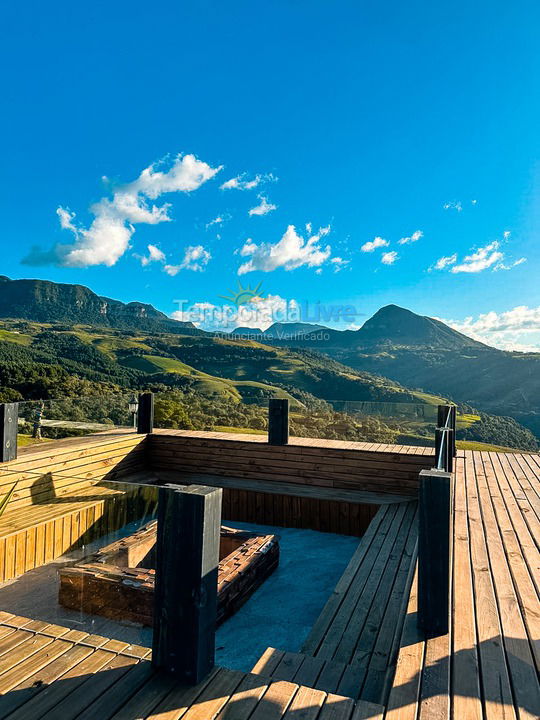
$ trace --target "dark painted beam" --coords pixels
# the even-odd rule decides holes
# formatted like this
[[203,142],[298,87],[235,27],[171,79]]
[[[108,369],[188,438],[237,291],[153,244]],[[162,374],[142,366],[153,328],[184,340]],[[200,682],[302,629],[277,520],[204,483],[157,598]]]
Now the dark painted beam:
[[166,486],[159,489],[156,575],[154,601],[154,621],[152,662],[155,667],[175,675],[185,684],[194,685],[202,681],[214,667],[216,616],[222,493],[221,489],[193,485],[182,489]]

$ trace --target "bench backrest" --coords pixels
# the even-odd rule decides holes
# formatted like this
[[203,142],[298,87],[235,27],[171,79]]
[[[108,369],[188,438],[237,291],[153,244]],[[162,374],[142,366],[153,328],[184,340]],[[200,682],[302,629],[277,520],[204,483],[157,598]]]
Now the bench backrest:
[[42,444],[21,449],[16,460],[0,464],[0,499],[17,483],[12,497],[5,511],[4,516],[14,509],[51,502],[54,498],[75,493],[79,490],[99,483],[105,480],[113,480],[145,469],[145,436],[134,433],[117,430],[79,438],[73,438]]

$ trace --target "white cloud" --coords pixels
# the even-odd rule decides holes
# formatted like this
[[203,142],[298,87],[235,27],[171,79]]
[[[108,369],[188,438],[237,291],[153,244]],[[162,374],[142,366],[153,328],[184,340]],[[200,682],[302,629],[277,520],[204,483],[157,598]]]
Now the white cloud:
[[251,256],[250,260],[240,266],[238,270],[239,275],[254,271],[270,272],[279,268],[287,270],[293,270],[302,266],[313,267],[319,267],[331,257],[331,246],[320,246],[320,240],[330,232],[330,227],[320,228],[318,232],[306,239],[302,238],[296,231],[296,227],[290,224],[279,242],[273,244],[264,242],[259,245],[248,239],[238,253],[245,258]]
[[76,228],[73,221],[76,215],[68,210],[61,207],[58,207],[56,212],[59,218],[59,221],[62,229],[72,230],[70,231],[76,232]]
[[540,352],[540,307],[532,308],[525,306],[518,306],[510,310],[499,313],[492,311],[479,315],[475,318],[471,316],[462,321],[442,320],[455,329],[482,342],[507,350],[533,351]]
[[351,262],[338,256],[337,256],[333,258],[332,257],[330,261],[334,266],[334,273],[338,273],[339,272]]
[[72,233],[74,240],[72,244],[59,244],[46,253],[36,247],[24,261],[28,264],[43,262],[54,262],[59,265],[69,267],[84,267],[98,265],[113,266],[129,247],[136,224],[157,224],[170,221],[168,202],[161,205],[149,204],[148,200],[155,200],[163,194],[173,192],[193,192],[220,171],[221,167],[213,168],[193,155],[177,155],[166,171],[156,169],[165,163],[153,164],[143,170],[135,181],[118,187],[113,191],[112,198],[105,197],[89,208],[94,218],[88,228],[74,224],[75,214],[60,206],[57,211],[61,228]]
[[502,260],[505,255],[499,249],[499,242],[495,241],[481,248],[475,252],[465,257],[462,263],[455,265],[451,268],[451,273],[475,273],[480,272],[493,266]]
[[255,188],[265,182],[273,182],[278,179],[271,173],[265,174],[257,174],[254,178],[250,179],[246,178],[247,173],[243,173],[224,182],[220,187],[221,190],[235,189],[244,190],[250,190]]
[[510,238],[511,234],[512,233],[508,230],[505,230],[503,233],[503,237],[506,241],[507,240]]
[[148,251],[148,255],[144,256],[135,255],[140,261],[143,267],[148,265],[153,262],[165,262],[166,258],[165,254],[160,250],[157,246],[149,244],[147,247]]
[[372,252],[379,248],[388,246],[389,242],[381,237],[376,236],[373,241],[369,241],[364,244],[360,248],[362,252]]
[[204,183],[212,178],[221,170],[222,166],[214,168],[190,154],[188,155],[177,155],[168,171],[164,172],[155,169],[162,163],[154,164],[143,170],[136,181],[123,187],[126,192],[132,194],[142,194],[154,200],[164,193],[175,192],[190,192],[197,189]]
[[196,246],[190,246],[186,248],[183,260],[179,265],[165,265],[164,269],[167,274],[174,276],[184,269],[198,272],[202,272],[211,258],[211,254],[201,245]]
[[423,237],[423,232],[419,230],[414,231],[411,236],[401,238],[398,242],[398,244],[402,245],[409,244],[416,242]]
[[461,212],[463,208],[462,205],[461,201],[451,201],[444,203],[443,208],[443,209],[448,210],[453,210],[457,212]]
[[263,216],[277,209],[277,206],[268,202],[268,199],[262,195],[258,195],[260,201],[259,205],[254,207],[249,210],[249,215]]
[[223,215],[219,215],[213,219],[207,223],[206,222],[205,228],[208,229],[213,226],[216,225],[221,225],[226,219]]
[[495,271],[505,270],[509,270],[526,262],[528,258],[522,257],[508,264],[500,262],[495,265],[494,270]]
[[472,199],[471,202],[472,205],[476,205],[477,204],[477,200],[476,199]]
[[453,253],[452,255],[448,256],[444,256],[438,259],[434,266],[434,269],[441,270],[448,266],[457,263],[457,253]]
[[389,265],[394,264],[397,259],[398,259],[398,255],[396,251],[389,251],[391,252],[386,252],[382,254],[381,261],[384,264]]

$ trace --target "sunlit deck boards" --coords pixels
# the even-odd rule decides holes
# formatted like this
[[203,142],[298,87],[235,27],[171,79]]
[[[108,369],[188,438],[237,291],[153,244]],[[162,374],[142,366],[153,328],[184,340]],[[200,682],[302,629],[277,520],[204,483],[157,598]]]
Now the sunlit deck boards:
[[540,688],[538,678],[540,667],[540,604],[539,599],[540,565],[540,463],[537,455],[467,452],[457,461],[454,494],[453,568],[451,627],[449,635],[427,640],[416,628],[416,582],[411,592],[396,671],[388,704],[387,719],[392,720],[444,718],[480,720],[492,718],[538,718],[540,714]]
[[31,718],[71,720],[132,720],[144,718],[158,720],[291,720],[382,720],[382,708],[366,704],[355,705],[352,699],[324,692],[294,683],[267,680],[255,675],[217,668],[198,686],[189,688],[181,685],[171,677],[154,671],[149,660],[149,649],[53,625],[3,613],[0,619],[0,719],[27,720]]
[[[451,633],[437,638],[425,638],[416,627],[415,532],[416,500],[387,504],[378,512],[355,557],[299,653],[274,651],[275,674],[269,677],[218,669],[197,688],[187,689],[152,671],[147,650],[41,622],[0,613],[0,720],[92,718],[184,720],[354,720],[365,718],[392,720],[532,720],[540,717],[540,455],[460,451],[456,464],[453,499]],[[276,448],[276,458],[306,466],[292,478],[299,484],[309,485],[310,462],[324,467],[324,482],[329,492],[338,486],[329,481],[337,459],[350,474],[351,462],[386,463],[390,452],[398,465],[431,463],[431,450],[403,448],[305,439],[295,439],[286,450]],[[259,458],[271,452],[262,437],[212,433],[162,431],[156,435],[164,446],[178,436],[197,443],[197,452],[213,460],[222,453],[222,444],[255,448]],[[54,455],[52,444],[24,456],[24,463]],[[85,439],[80,457],[81,463],[102,440]],[[344,679],[349,667],[362,675],[349,692]],[[152,471],[154,456],[150,442],[143,452],[146,471]],[[360,686],[361,705],[355,707],[350,695]],[[414,492],[411,480],[404,478],[403,486]],[[385,484],[385,473],[379,473],[376,482]],[[256,472],[244,468],[242,478]],[[234,450],[227,461],[234,467]],[[69,452],[80,452],[74,443]]]

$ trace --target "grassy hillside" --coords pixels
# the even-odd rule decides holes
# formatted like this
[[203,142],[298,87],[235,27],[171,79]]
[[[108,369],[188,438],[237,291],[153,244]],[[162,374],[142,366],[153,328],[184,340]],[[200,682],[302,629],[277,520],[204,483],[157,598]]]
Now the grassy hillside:
[[[233,412],[230,404],[253,403],[263,408],[270,397],[288,398],[293,412],[292,422],[297,432],[317,436],[360,438],[362,434],[385,441],[397,440],[411,444],[431,444],[434,430],[434,411],[418,412],[419,407],[432,407],[445,401],[444,395],[411,389],[385,377],[352,368],[326,355],[309,350],[272,346],[242,337],[226,338],[206,334],[152,333],[119,330],[80,324],[72,326],[61,324],[13,321],[0,322],[0,400],[104,394],[115,390],[144,388],[173,393],[171,403],[164,415],[171,423],[181,409],[185,427],[193,420],[195,398],[207,398],[214,403],[214,413],[205,405],[198,415],[198,426],[233,426],[248,422],[253,429],[261,430],[265,414]],[[488,442],[527,449],[536,448],[534,439],[514,421],[464,409],[458,418],[458,438],[470,442]],[[183,408],[178,391],[191,398],[191,410]],[[380,418],[370,425],[361,420],[367,415]]]

